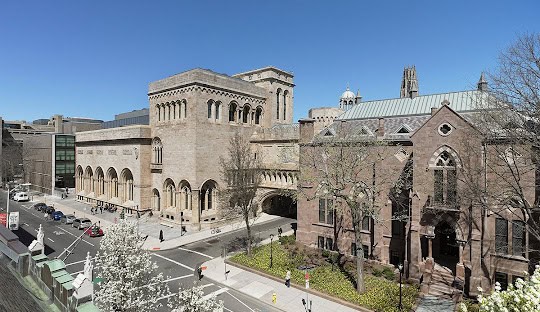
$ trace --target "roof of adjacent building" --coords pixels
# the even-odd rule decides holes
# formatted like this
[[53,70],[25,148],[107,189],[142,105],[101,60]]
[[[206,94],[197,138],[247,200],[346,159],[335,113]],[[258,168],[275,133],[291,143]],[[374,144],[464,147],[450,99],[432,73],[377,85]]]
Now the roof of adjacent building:
[[443,101],[447,100],[450,106],[454,111],[459,112],[475,111],[480,107],[480,103],[486,98],[487,93],[475,90],[453,92],[419,96],[412,98],[408,97],[361,102],[342,114],[336,119],[341,120],[368,119],[386,117],[409,116],[427,115],[431,114],[431,108],[440,108]]

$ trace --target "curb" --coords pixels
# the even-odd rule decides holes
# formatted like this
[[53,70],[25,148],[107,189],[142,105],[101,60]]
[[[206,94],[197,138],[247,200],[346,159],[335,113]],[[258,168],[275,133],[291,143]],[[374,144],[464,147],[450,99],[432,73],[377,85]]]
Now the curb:
[[[298,289],[328,300],[348,307],[359,311],[366,312],[375,312],[373,311],[361,306],[355,305],[351,303],[338,298],[333,297],[329,295],[316,290],[311,289],[306,289],[300,285],[291,282],[291,287]],[[260,275],[278,282],[283,283],[283,279],[276,277],[265,272],[259,271],[249,267],[237,263],[231,262],[228,258],[223,261],[228,264],[249,272]]]

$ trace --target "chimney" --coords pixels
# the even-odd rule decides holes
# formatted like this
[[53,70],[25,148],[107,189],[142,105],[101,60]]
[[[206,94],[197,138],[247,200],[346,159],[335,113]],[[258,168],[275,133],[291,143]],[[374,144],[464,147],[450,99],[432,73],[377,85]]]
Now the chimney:
[[302,143],[307,143],[311,142],[314,136],[314,124],[315,120],[309,118],[299,119],[300,131],[300,137],[299,142]]
[[435,115],[435,113],[436,113],[438,109],[435,107],[431,107],[431,116]]
[[377,136],[379,136],[381,137],[385,135],[384,120],[384,118],[380,118],[379,117],[378,122]]

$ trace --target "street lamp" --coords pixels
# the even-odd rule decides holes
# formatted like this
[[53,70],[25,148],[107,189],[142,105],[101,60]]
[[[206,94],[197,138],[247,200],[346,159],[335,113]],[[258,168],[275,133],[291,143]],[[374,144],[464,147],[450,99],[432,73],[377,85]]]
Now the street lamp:
[[273,264],[273,248],[272,244],[274,236],[274,234],[270,234],[271,243],[270,246],[270,268],[272,268]]
[[312,301],[310,300],[308,304],[305,299],[302,298],[302,302],[305,310],[307,312],[311,312],[312,310]]
[[399,304],[398,308],[400,312],[401,311],[403,310],[402,299],[402,278],[403,268],[403,264],[399,264],[398,267],[400,275],[400,293]]

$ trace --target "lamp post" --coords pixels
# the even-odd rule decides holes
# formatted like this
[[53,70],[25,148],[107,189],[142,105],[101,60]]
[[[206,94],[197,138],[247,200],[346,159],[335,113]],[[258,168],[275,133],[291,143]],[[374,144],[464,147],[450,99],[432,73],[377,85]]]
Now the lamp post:
[[7,187],[8,192],[7,197],[6,212],[7,216],[6,217],[6,228],[9,229],[10,229],[9,224],[9,212],[10,194],[10,184],[8,180],[8,189]]
[[398,267],[400,275],[400,292],[399,303],[398,307],[399,311],[401,311],[403,310],[402,299],[402,281],[403,265],[401,264],[399,264]]
[[272,244],[274,236],[274,234],[270,234],[271,243],[270,246],[270,268],[272,268],[273,264],[273,248]]

